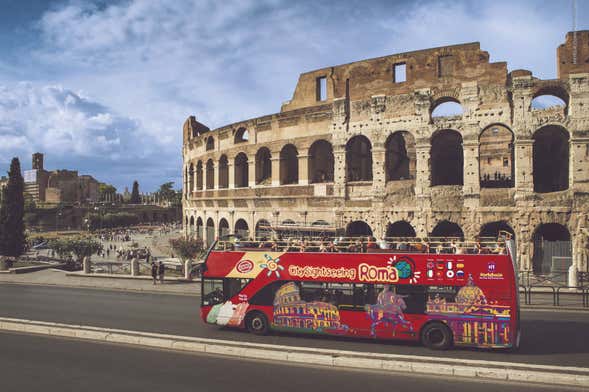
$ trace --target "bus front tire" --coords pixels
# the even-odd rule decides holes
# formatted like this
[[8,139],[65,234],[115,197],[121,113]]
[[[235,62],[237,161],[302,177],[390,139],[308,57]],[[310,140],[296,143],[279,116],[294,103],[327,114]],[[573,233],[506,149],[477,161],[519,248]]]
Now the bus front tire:
[[249,332],[258,335],[263,335],[267,334],[269,327],[267,317],[261,312],[255,311],[248,314],[246,318],[246,326]]
[[438,322],[434,322],[426,325],[421,332],[421,341],[423,345],[431,349],[440,350],[445,350],[449,348],[452,344],[452,333],[448,326],[443,323]]

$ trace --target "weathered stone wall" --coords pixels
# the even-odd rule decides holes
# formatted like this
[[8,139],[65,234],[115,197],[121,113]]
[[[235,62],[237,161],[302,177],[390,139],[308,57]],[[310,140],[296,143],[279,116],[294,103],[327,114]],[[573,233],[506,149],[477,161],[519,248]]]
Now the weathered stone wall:
[[[567,34],[566,43],[558,48],[559,80],[540,80],[524,69],[507,73],[506,63],[489,63],[489,55],[475,43],[411,52],[312,71],[301,75],[292,99],[283,105],[280,113],[248,120],[211,130],[191,117],[184,124],[184,224],[188,233],[197,223],[211,226],[211,230],[203,230],[204,237],[216,235],[220,225],[234,231],[237,220],[244,220],[252,233],[257,222],[263,219],[274,224],[291,221],[309,224],[321,220],[343,230],[354,221],[366,221],[376,237],[385,237],[389,223],[407,221],[419,236],[427,236],[444,220],[458,224],[468,239],[478,236],[485,224],[502,221],[512,229],[518,241],[518,258],[522,269],[531,269],[534,234],[542,224],[556,223],[569,231],[574,246],[573,259],[578,268],[586,267],[579,244],[583,243],[582,230],[589,206],[589,68],[588,62],[589,32],[578,32],[578,65],[569,64],[572,34]],[[332,146],[333,172],[325,183],[312,183],[316,178],[313,144],[321,140]],[[271,180],[256,184],[256,154],[261,147],[270,149]],[[405,153],[410,161],[403,164],[412,171],[409,176],[387,181],[391,156]],[[433,109],[444,102],[457,102],[463,107],[461,116],[432,117]],[[545,93],[560,97],[565,103],[565,107],[532,108],[532,100]],[[247,156],[247,187],[236,187],[236,166],[236,159],[241,152]],[[496,165],[509,180],[504,183],[486,183],[484,174],[493,173],[485,164]],[[399,62],[406,65],[406,81],[396,83],[392,69]],[[280,185],[285,170],[298,170],[298,182],[290,185]],[[317,78],[327,78],[327,99],[317,100]],[[398,131],[405,131],[406,146],[392,146],[387,140]],[[286,161],[281,153],[288,144],[294,145],[298,154],[294,162]],[[449,180],[433,178],[453,169],[462,160],[461,171]],[[371,166],[359,165],[360,180],[352,181],[348,170],[360,161]],[[452,152],[435,150],[436,138],[456,149]],[[565,158],[550,150],[560,140],[567,152]],[[565,178],[545,179],[560,164]],[[353,140],[364,140],[358,150],[351,147]],[[493,141],[493,128],[503,129]],[[452,145],[450,134],[460,141]],[[350,156],[350,151],[359,151],[357,156]],[[365,160],[363,147],[371,161]],[[542,144],[545,134],[549,143]],[[547,161],[555,164],[541,166]]]

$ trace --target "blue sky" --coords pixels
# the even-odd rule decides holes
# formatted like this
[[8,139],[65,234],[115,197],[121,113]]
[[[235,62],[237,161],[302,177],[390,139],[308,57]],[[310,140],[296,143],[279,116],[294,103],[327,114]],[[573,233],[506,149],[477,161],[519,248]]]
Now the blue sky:
[[[556,49],[572,26],[570,1],[335,1],[245,0],[206,1],[188,0],[66,1],[0,0],[0,172],[6,172],[11,157],[19,155],[23,169],[31,168],[30,153],[37,151],[45,152],[45,166],[50,169],[75,169],[115,185],[121,191],[137,179],[143,192],[154,191],[162,182],[173,181],[181,185],[181,127],[187,116],[192,115],[211,128],[237,121],[279,111],[281,103],[290,99],[300,73],[327,66],[407,51],[480,40],[482,49],[489,51],[492,61],[507,61],[509,69],[530,69],[537,77],[548,79],[556,76]],[[589,29],[589,2],[578,0],[578,29]]]

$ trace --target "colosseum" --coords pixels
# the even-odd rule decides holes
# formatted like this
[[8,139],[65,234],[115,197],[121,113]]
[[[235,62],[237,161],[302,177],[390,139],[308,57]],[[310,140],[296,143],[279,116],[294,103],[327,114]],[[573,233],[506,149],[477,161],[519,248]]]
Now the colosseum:
[[589,31],[568,32],[565,42],[557,48],[557,79],[543,81],[524,69],[508,72],[506,62],[489,62],[489,54],[477,42],[409,52],[329,67],[301,74],[291,100],[282,104],[281,112],[243,121],[211,130],[191,115],[183,125],[184,225],[185,234],[198,236],[209,243],[221,234],[238,233],[251,238],[266,226],[283,231],[294,225],[303,231],[323,230],[350,235],[373,235],[378,238],[405,236],[454,236],[468,239],[496,235],[499,230],[509,230],[516,238],[517,259],[521,270],[541,274],[587,270],[589,190]]

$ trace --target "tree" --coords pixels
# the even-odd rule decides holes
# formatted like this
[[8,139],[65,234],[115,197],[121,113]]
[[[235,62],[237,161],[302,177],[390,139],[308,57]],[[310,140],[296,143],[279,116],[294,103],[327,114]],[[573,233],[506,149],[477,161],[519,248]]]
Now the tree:
[[179,238],[177,239],[170,239],[169,242],[171,247],[178,256],[183,262],[187,260],[193,260],[197,258],[203,251],[203,242],[201,239],[187,238]]
[[99,194],[99,200],[101,201],[105,201],[108,199],[111,201],[115,201],[116,193],[117,189],[113,186],[109,184],[104,183],[100,183],[98,188]]
[[167,182],[163,184],[162,184],[157,192],[156,192],[159,198],[163,200],[169,201],[173,201],[175,197],[176,191],[173,190],[173,188],[174,182]]
[[139,193],[139,185],[137,181],[135,180],[133,183],[131,196],[130,199],[130,203],[133,204],[140,204],[141,202],[140,196]]
[[0,206],[0,254],[7,256],[17,257],[24,253],[26,246],[26,242],[24,222],[25,203],[24,198],[24,181],[21,172],[19,159],[13,158],[10,166],[8,183],[3,192],[2,202]]
[[62,259],[67,259],[74,255],[77,261],[81,263],[84,257],[89,257],[102,251],[103,247],[101,243],[91,238],[85,237],[77,237],[79,238],[67,239],[54,239],[49,241],[48,246],[53,251]]

